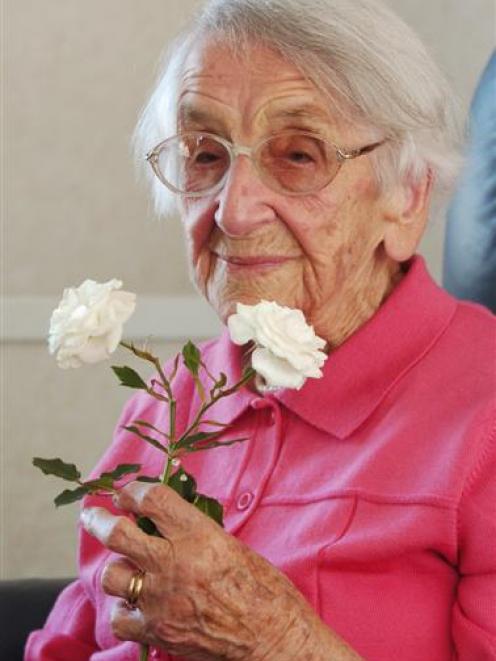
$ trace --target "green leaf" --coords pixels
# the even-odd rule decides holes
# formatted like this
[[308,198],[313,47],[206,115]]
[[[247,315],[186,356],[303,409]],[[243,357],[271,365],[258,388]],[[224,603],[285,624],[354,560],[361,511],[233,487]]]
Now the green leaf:
[[167,453],[167,448],[163,445],[156,439],[141,432],[138,427],[133,425],[125,426],[122,428],[134,434],[157,449],[161,450],[162,452]]
[[169,479],[168,486],[178,493],[183,498],[191,503],[195,500],[197,486],[194,477],[181,468],[179,468]]
[[158,476],[154,477],[150,476],[146,476],[142,475],[144,476],[139,476],[135,479],[138,481],[148,483],[160,483],[161,481],[160,477]]
[[188,448],[188,453],[198,452],[200,451],[226,446],[226,447],[248,440],[248,437],[225,441],[221,441],[217,442],[213,441],[196,445]]
[[175,445],[176,448],[187,448],[199,442],[219,437],[223,431],[216,431],[214,432],[200,432],[184,437],[180,438]]
[[136,425],[137,425],[145,427],[151,429],[161,435],[168,440],[169,440],[169,435],[159,429],[152,424],[146,421],[139,419],[137,419],[133,421],[135,426]]
[[113,471],[107,472],[102,473],[100,477],[105,478],[109,477],[113,480],[118,480],[123,476],[129,474],[135,473],[139,471],[141,467],[141,464],[119,464]]
[[161,537],[161,535],[154,523],[150,518],[141,516],[136,519],[136,523],[139,528],[148,535],[153,536]]
[[125,366],[120,367],[116,366],[112,366],[112,369],[117,376],[120,381],[121,385],[132,388],[137,389],[142,389],[147,390],[147,385],[136,371],[129,367]]
[[114,480],[110,474],[106,474],[104,473],[98,478],[84,482],[83,486],[88,488],[88,490],[93,492],[100,490],[108,491],[113,489]]
[[75,482],[78,481],[81,475],[75,464],[70,464],[63,462],[60,458],[46,459],[35,457],[32,461],[33,465],[42,470],[44,474],[57,476],[66,480]]
[[194,506],[216,522],[223,527],[223,506],[216,499],[208,497],[202,494],[197,494],[197,495],[194,501]]
[[82,486],[72,490],[65,490],[58,495],[54,500],[56,506],[59,507],[59,506],[73,503],[83,498],[90,490],[84,486]]
[[182,352],[184,363],[186,367],[194,376],[198,375],[201,359],[201,355],[199,350],[193,342],[190,341],[183,347]]

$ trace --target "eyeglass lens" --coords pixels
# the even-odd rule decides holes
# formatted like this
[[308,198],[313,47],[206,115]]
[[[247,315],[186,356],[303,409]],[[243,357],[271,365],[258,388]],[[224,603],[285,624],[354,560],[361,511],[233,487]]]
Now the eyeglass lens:
[[[254,155],[255,163],[261,177],[267,185],[277,190],[295,193],[304,193],[319,189],[329,183],[339,168],[339,164],[334,149],[318,138],[300,133],[285,133],[271,137],[260,144]],[[220,183],[231,165],[231,154],[229,148],[213,136],[202,134],[187,133],[167,140],[159,153],[157,165],[163,178],[177,190],[186,194],[206,192]]]

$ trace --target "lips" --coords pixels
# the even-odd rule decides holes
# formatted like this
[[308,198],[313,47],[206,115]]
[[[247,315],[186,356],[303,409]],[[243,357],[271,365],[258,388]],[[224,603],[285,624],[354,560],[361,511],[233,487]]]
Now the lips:
[[253,256],[241,255],[221,255],[214,253],[219,260],[226,263],[228,271],[233,274],[237,272],[239,273],[246,272],[266,271],[275,268],[295,259],[292,255],[259,255]]
[[275,264],[279,264],[287,261],[291,257],[273,256],[270,255],[266,256],[231,256],[217,255],[218,258],[230,264],[242,266],[255,266]]

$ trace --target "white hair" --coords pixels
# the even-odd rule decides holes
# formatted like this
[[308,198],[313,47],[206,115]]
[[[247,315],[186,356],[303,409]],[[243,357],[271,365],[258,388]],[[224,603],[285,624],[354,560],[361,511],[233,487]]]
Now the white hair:
[[[253,44],[268,46],[296,67],[328,97],[334,112],[344,114],[361,126],[374,130],[387,139],[386,145],[371,155],[377,179],[383,189],[408,179],[419,179],[430,171],[438,188],[448,189],[456,177],[460,162],[460,133],[457,103],[445,78],[414,31],[379,0],[223,0],[208,0],[199,14],[171,45],[161,65],[155,87],[140,116],[133,138],[134,153],[137,161],[144,163],[144,154],[165,138],[177,133],[177,101],[183,66],[188,53],[204,39],[216,39],[242,57]],[[177,199],[153,175],[148,167],[147,176],[150,181],[156,213],[166,215],[174,211]]]

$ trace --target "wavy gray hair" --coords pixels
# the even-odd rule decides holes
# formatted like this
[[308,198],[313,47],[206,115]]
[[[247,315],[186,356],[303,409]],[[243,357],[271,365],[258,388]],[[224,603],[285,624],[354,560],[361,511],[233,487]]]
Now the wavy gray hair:
[[[370,156],[380,185],[385,189],[408,178],[417,180],[431,170],[438,188],[447,189],[455,178],[459,167],[460,134],[457,104],[446,80],[415,33],[388,8],[376,0],[239,0],[208,0],[199,14],[170,46],[161,65],[155,87],[141,114],[133,136],[134,151],[137,162],[144,163],[143,155],[166,137],[177,132],[177,96],[183,68],[188,53],[204,39],[218,39],[242,57],[254,43],[269,46],[294,65],[327,96],[334,112],[340,113],[389,139],[387,145]],[[147,170],[156,212],[166,216],[175,210],[176,198]]]

